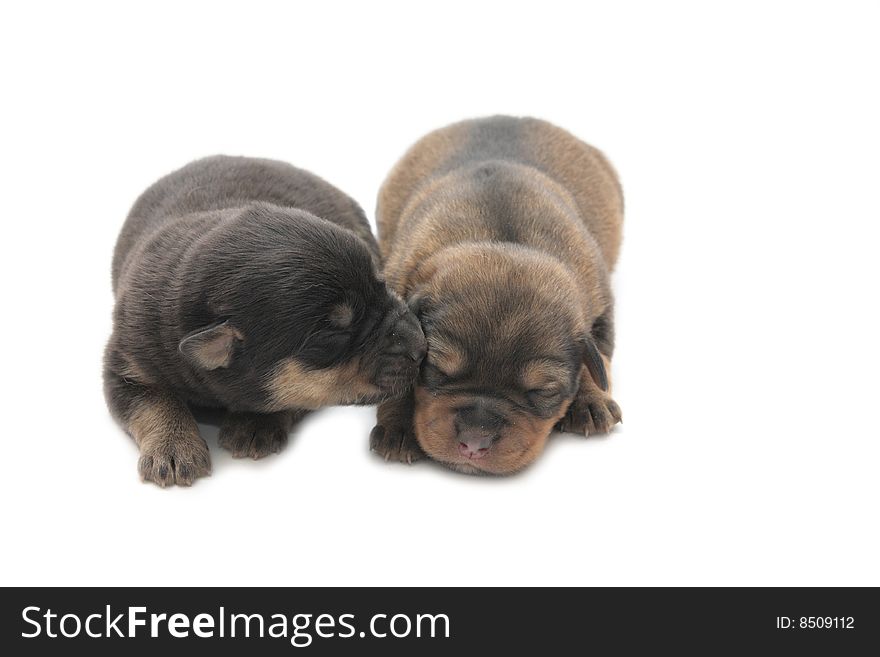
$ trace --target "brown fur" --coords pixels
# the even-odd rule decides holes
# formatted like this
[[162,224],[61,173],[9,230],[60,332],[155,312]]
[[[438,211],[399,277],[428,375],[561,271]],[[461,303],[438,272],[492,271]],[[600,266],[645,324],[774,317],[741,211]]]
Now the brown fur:
[[122,380],[127,383],[137,382],[143,385],[149,385],[153,383],[152,377],[149,376],[144,369],[137,364],[136,361],[123,352],[120,352],[120,358],[119,375]]
[[377,424],[371,432],[370,441],[371,449],[384,457],[386,461],[391,460],[408,463],[412,463],[424,457],[424,452],[415,438],[413,423],[414,402],[411,390],[405,395],[381,404],[378,409]]
[[273,413],[227,413],[220,428],[218,439],[219,445],[230,451],[234,457],[258,459],[280,451],[286,444],[293,425],[306,415],[307,410],[296,410],[294,411],[281,411]]
[[201,437],[195,420],[187,406],[170,395],[154,394],[140,400],[134,408],[126,428],[140,449],[138,468],[143,481],[151,481],[163,487],[172,484],[190,486],[196,478],[210,474],[211,470],[208,447]]
[[294,407],[302,409],[314,410],[332,404],[368,403],[371,398],[381,395],[381,390],[363,375],[357,359],[332,367],[316,370],[305,369],[298,360],[291,358],[282,363],[272,377],[268,387],[271,395],[270,410],[280,410]]
[[[602,153],[559,128],[540,120],[496,117],[453,124],[419,140],[391,171],[380,192],[376,211],[387,282],[412,305],[422,321],[429,350],[410,410],[399,400],[380,406],[378,427],[373,434],[373,447],[388,452],[389,444],[416,440],[427,454],[459,470],[503,474],[519,470],[537,457],[554,425],[583,433],[609,430],[620,417],[619,407],[581,363],[604,363],[608,371],[613,348],[613,305],[609,277],[620,250],[623,209],[622,193],[615,173]],[[476,460],[458,454],[458,436],[476,433],[492,434],[492,447]],[[593,345],[603,357],[586,361],[576,344]],[[394,447],[394,454],[418,455],[413,447]],[[490,431],[482,414],[500,425]]]
[[533,461],[540,454],[553,427],[561,419],[563,412],[545,419],[521,412],[512,412],[509,416],[509,423],[502,431],[496,445],[486,458],[473,462],[463,460],[458,452],[457,442],[449,440],[449,435],[455,432],[453,425],[456,406],[469,400],[467,395],[453,395],[433,396],[420,386],[415,392],[414,423],[419,444],[427,455],[460,471],[470,474],[480,472],[500,475],[518,471]]

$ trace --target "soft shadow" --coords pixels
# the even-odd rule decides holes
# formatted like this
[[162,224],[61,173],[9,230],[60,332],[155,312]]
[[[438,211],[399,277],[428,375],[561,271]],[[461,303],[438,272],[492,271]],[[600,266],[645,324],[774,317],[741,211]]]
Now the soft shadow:
[[[544,467],[544,458],[543,454],[533,463],[516,473],[505,475],[497,475],[488,473],[478,474],[467,474],[452,469],[436,461],[426,458],[411,464],[402,463],[391,461],[386,462],[381,456],[374,452],[370,451],[369,455],[374,467],[385,467],[393,469],[395,472],[426,473],[459,483],[471,485],[503,486],[509,483],[527,481]],[[555,436],[551,436],[550,443]]]

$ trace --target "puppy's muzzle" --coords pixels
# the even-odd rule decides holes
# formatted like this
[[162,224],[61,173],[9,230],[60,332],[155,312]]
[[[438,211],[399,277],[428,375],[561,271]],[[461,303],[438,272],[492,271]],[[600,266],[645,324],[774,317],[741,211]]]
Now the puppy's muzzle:
[[381,354],[377,382],[380,387],[387,390],[408,387],[413,383],[418,374],[418,369],[427,352],[427,343],[422,329],[416,317],[411,312],[406,312],[396,320],[387,335]]
[[500,437],[501,430],[505,423],[504,416],[491,402],[478,399],[473,404],[457,409],[454,425],[457,433],[458,447],[459,453],[466,458],[473,460],[482,458],[488,454],[491,448]]
[[427,342],[421,326],[413,314],[406,313],[396,322],[389,335],[389,345],[385,351],[385,355],[406,357],[417,365],[421,363],[427,352]]

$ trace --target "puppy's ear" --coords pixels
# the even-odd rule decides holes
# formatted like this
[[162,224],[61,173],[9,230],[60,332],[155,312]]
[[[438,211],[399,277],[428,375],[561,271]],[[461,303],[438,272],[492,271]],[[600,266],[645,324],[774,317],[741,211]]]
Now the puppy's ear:
[[410,312],[421,320],[423,314],[430,309],[434,301],[429,290],[427,285],[419,285],[408,292],[405,300]]
[[428,304],[428,295],[424,287],[418,287],[406,297],[406,303],[411,312],[419,319],[421,313],[425,310]]
[[221,323],[198,329],[183,338],[179,344],[179,351],[189,362],[197,367],[207,370],[211,370],[228,367],[232,360],[235,348],[237,342],[243,340],[243,335],[226,321]]
[[582,359],[596,385],[604,391],[608,391],[608,383],[607,374],[603,360],[595,342],[591,336],[587,335],[583,341],[584,349]]

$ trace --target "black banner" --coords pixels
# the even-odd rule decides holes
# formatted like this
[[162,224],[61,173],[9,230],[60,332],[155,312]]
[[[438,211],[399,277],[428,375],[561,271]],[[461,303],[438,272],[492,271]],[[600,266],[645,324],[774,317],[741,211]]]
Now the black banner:
[[192,654],[193,649],[209,649],[225,641],[252,654],[344,654],[376,650],[386,654],[450,654],[463,649],[513,650],[517,653],[610,648],[620,651],[662,649],[713,651],[718,648],[826,651],[830,654],[854,654],[856,647],[878,646],[880,609],[876,589],[750,589],[673,588],[576,589],[520,588],[494,589],[432,588],[289,588],[255,589],[7,588],[2,591],[2,646],[5,654],[53,654],[72,649],[86,649],[90,655],[116,655],[142,646],[161,650],[163,655]]

